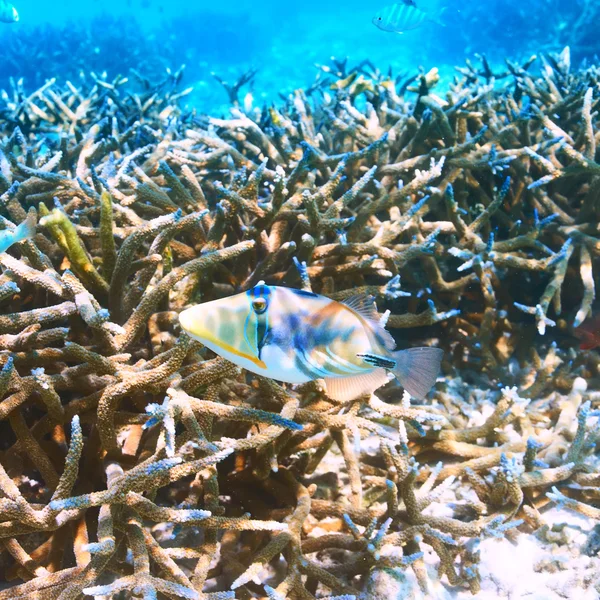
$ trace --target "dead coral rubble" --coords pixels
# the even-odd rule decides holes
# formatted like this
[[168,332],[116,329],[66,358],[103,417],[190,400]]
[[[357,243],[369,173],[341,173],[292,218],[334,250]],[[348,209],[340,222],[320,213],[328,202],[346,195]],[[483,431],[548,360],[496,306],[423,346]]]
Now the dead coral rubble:
[[[593,390],[598,364],[593,353],[577,353],[539,342],[584,320],[591,310],[600,240],[597,226],[600,186],[597,121],[599,70],[570,71],[567,53],[548,61],[538,78],[511,63],[512,76],[498,89],[474,70],[454,82],[444,99],[434,94],[436,70],[400,85],[363,65],[336,79],[328,74],[311,87],[312,101],[300,89],[279,107],[234,109],[224,120],[182,111],[174,85],[129,94],[122,78],[81,88],[51,82],[28,96],[19,86],[6,92],[1,108],[0,195],[6,228],[23,220],[31,206],[39,213],[38,235],[1,255],[0,526],[2,579],[15,583],[0,599],[112,597],[123,591],[146,598],[356,598],[371,594],[385,572],[413,572],[423,591],[433,585],[422,553],[429,548],[438,556],[438,577],[477,593],[480,585],[476,540],[545,528],[544,509],[552,500],[597,520],[599,474],[592,455],[599,436],[589,427],[600,398]],[[292,389],[242,372],[179,333],[176,316],[184,306],[245,290],[259,281],[313,289],[341,300],[359,291],[375,294],[391,330],[412,328],[446,349],[445,378],[429,406],[414,406],[393,387],[342,405],[327,398],[318,382]]]

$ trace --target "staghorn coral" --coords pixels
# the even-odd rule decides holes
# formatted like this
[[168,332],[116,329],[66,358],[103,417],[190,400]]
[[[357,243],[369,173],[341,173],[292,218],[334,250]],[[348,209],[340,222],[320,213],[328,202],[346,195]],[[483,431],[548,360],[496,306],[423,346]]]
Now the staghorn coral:
[[[189,64],[194,78],[206,78],[210,76],[209,62],[225,68],[230,64],[240,64],[247,60],[248,54],[261,53],[264,47],[265,28],[248,13],[224,14],[201,7],[192,7],[192,14],[183,15],[173,6],[153,25],[146,24],[147,10],[140,14],[132,9],[126,16],[111,13],[109,9],[93,11],[93,17],[71,14],[63,21],[66,6],[53,19],[45,20],[42,25],[32,25],[27,17],[23,19],[18,29],[3,32],[4,59],[0,67],[0,82],[4,87],[11,79],[23,79],[30,88],[42,85],[59,74],[75,83],[82,79],[92,82],[106,72],[112,77],[119,73],[128,73],[144,87],[149,86],[147,78],[159,77],[173,65]],[[161,48],[161,53],[156,52],[157,43]]]
[[[160,597],[177,598],[377,598],[390,585],[407,594],[434,594],[440,580],[476,594],[484,584],[479,563],[486,539],[538,534],[554,541],[545,513],[554,503],[598,519],[597,409],[598,359],[594,353],[574,352],[567,331],[592,311],[598,253],[597,68],[571,72],[565,52],[535,77],[526,66],[511,65],[511,79],[498,88],[474,71],[457,77],[444,99],[433,92],[439,77],[434,69],[403,85],[377,73],[366,62],[336,78],[331,71],[310,88],[313,101],[300,89],[281,104],[260,110],[234,102],[229,119],[218,119],[181,109],[176,75],[170,84],[131,94],[122,78],[77,88],[51,82],[28,96],[18,86],[5,94],[0,125],[0,199],[5,218],[16,225],[35,206],[40,217],[37,236],[1,255],[0,515],[3,579],[14,583],[0,598]],[[341,300],[359,291],[376,295],[384,321],[402,343],[422,339],[447,349],[443,378],[429,404],[415,405],[392,384],[370,396],[339,404],[327,397],[318,381],[292,388],[241,371],[178,332],[177,313],[187,305],[245,290],[259,280],[311,289]],[[597,571],[580,586],[598,586]]]

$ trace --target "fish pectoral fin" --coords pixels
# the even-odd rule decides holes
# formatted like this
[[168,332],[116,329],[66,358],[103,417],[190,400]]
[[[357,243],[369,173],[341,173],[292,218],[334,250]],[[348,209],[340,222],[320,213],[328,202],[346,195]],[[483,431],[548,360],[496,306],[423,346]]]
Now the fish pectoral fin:
[[379,355],[366,353],[362,354],[357,354],[358,357],[363,359],[365,363],[371,366],[376,367],[380,367],[386,369],[393,369],[396,365],[396,361],[387,357]]
[[389,382],[390,379],[385,369],[381,368],[377,368],[372,371],[359,375],[355,375],[347,377],[332,377],[324,379],[326,385],[327,395],[334,400],[345,402],[352,400],[361,396],[373,393],[375,390]]

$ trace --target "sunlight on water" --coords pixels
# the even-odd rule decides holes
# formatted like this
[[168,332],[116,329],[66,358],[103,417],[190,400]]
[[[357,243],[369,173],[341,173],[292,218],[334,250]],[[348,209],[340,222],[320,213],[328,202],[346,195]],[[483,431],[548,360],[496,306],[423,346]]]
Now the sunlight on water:
[[[315,74],[314,65],[326,62],[330,56],[347,57],[354,63],[367,59],[384,71],[390,66],[395,73],[411,74],[420,67],[438,66],[444,79],[453,76],[453,67],[475,53],[486,53],[492,61],[500,62],[507,56],[517,59],[537,49],[559,50],[565,43],[571,43],[570,34],[578,15],[577,7],[564,3],[533,0],[524,8],[517,3],[490,1],[467,6],[453,0],[422,0],[420,6],[429,17],[442,22],[445,26],[427,20],[419,28],[400,35],[379,30],[370,22],[380,7],[353,0],[343,3],[307,1],[302,3],[250,2],[215,3],[145,0],[90,2],[63,1],[55,4],[24,0],[18,3],[20,22],[3,28],[0,32],[4,44],[13,49],[9,54],[9,60],[0,65],[0,78],[23,75],[27,81],[38,83],[57,74],[52,56],[59,58],[67,73],[76,68],[106,70],[111,74],[139,67],[157,70],[187,64],[188,80],[197,83],[196,102],[203,108],[220,106],[218,86],[209,74],[214,71],[229,79],[249,68],[257,68],[256,89],[257,99],[273,101],[279,94],[310,83]],[[20,40],[33,38],[37,52],[33,56],[20,46]],[[70,61],[62,61],[62,53],[70,56]],[[35,65],[25,65],[28,56]],[[552,18],[543,18],[552,9]]]

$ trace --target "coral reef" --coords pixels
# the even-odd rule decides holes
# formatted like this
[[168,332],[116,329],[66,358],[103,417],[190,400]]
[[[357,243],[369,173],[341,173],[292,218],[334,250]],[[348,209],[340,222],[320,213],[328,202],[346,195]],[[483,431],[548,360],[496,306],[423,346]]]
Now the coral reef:
[[[546,517],[549,509],[598,520],[598,354],[576,351],[570,330],[592,312],[599,252],[598,69],[571,70],[568,51],[547,57],[540,76],[530,75],[531,64],[509,64],[510,75],[495,84],[487,66],[466,65],[443,99],[436,94],[437,70],[397,83],[366,64],[351,69],[341,63],[328,67],[313,86],[263,110],[237,101],[238,86],[231,84],[231,117],[219,119],[180,109],[179,73],[136,94],[122,77],[61,86],[52,80],[30,95],[17,83],[4,93],[0,111],[0,197],[5,227],[12,228],[34,207],[39,217],[38,235],[0,255],[0,357],[0,527],[2,580],[13,582],[0,598],[72,599],[82,597],[332,599],[434,596],[448,587],[473,593],[488,589],[489,538],[539,540],[567,552],[594,554],[594,531],[581,545]],[[361,290],[373,294],[399,344],[430,343],[445,348],[444,374],[429,402],[417,406],[392,383],[371,396],[340,404],[327,397],[319,381],[295,387],[250,375],[212,354],[178,330],[177,313],[190,304],[237,293],[260,281],[310,289],[341,300]],[[567,587],[557,580],[554,590],[599,591],[600,559],[588,555]],[[535,564],[538,572],[560,571],[550,553]]]
[[0,87],[9,86],[11,78],[32,90],[43,85],[49,80],[58,79],[63,83],[70,80],[74,85],[89,87],[98,79],[113,78],[121,73],[138,86],[129,85],[130,92],[147,89],[147,78],[154,80],[161,78],[174,66],[187,65],[189,73],[188,80],[196,83],[195,101],[197,105],[214,108],[223,104],[225,96],[213,80],[211,73],[213,69],[226,77],[250,66],[249,55],[260,56],[263,50],[265,35],[257,23],[246,13],[221,15],[199,10],[198,14],[184,17],[173,16],[152,27],[143,23],[141,16],[132,14],[126,18],[107,14],[91,19],[52,25],[31,26],[25,23],[17,29],[2,32],[3,59],[0,63]]
[[73,16],[62,5],[56,15],[40,24],[25,13],[18,26],[2,29],[2,60],[0,64],[0,87],[8,87],[10,78],[24,81],[28,90],[41,86],[49,79],[69,80],[77,86],[90,84],[91,71],[99,77],[106,72],[111,80],[118,74],[129,76],[132,69],[151,79],[159,78],[168,67],[187,65],[187,80],[196,83],[194,103],[214,115],[223,111],[225,96],[212,79],[213,70],[227,80],[246,69],[260,67],[256,91],[271,101],[278,100],[278,94],[303,85],[312,75],[313,64],[332,54],[341,57],[349,55],[356,61],[366,57],[380,66],[391,66],[395,72],[412,72],[418,64],[437,64],[444,77],[453,72],[453,66],[474,53],[486,53],[498,74],[506,70],[502,67],[504,56],[524,58],[533,53],[559,51],[566,45],[570,45],[575,61],[593,60],[597,53],[597,34],[595,24],[600,16],[600,4],[595,0],[568,2],[557,0],[532,0],[525,5],[517,0],[497,0],[461,5],[445,0],[423,0],[422,4],[448,24],[445,28],[429,23],[403,37],[389,36],[373,27],[370,21],[376,9],[356,0],[348,4],[343,27],[339,26],[339,7],[309,0],[301,6],[289,5],[281,12],[267,3],[257,8],[248,2],[240,2],[233,11],[225,5],[212,7],[191,3],[168,3],[128,0],[126,11],[111,11],[111,3],[90,5],[86,11],[76,10]]
[[[508,54],[513,54],[517,48],[522,52],[558,51],[566,45],[570,45],[578,60],[597,56],[598,49],[591,24],[600,16],[600,6],[596,0],[587,0],[566,4],[558,0],[536,0],[524,5],[515,0],[491,0],[485,3],[473,4],[460,7],[460,11],[452,12],[452,4],[444,17],[452,32],[440,36],[443,49],[452,51],[454,56],[458,48],[466,48],[468,53],[474,50],[479,52],[487,45],[481,44],[480,40],[489,40],[488,48],[498,61]],[[510,16],[510,27],[506,27],[506,20]],[[461,47],[459,40],[464,43]]]

